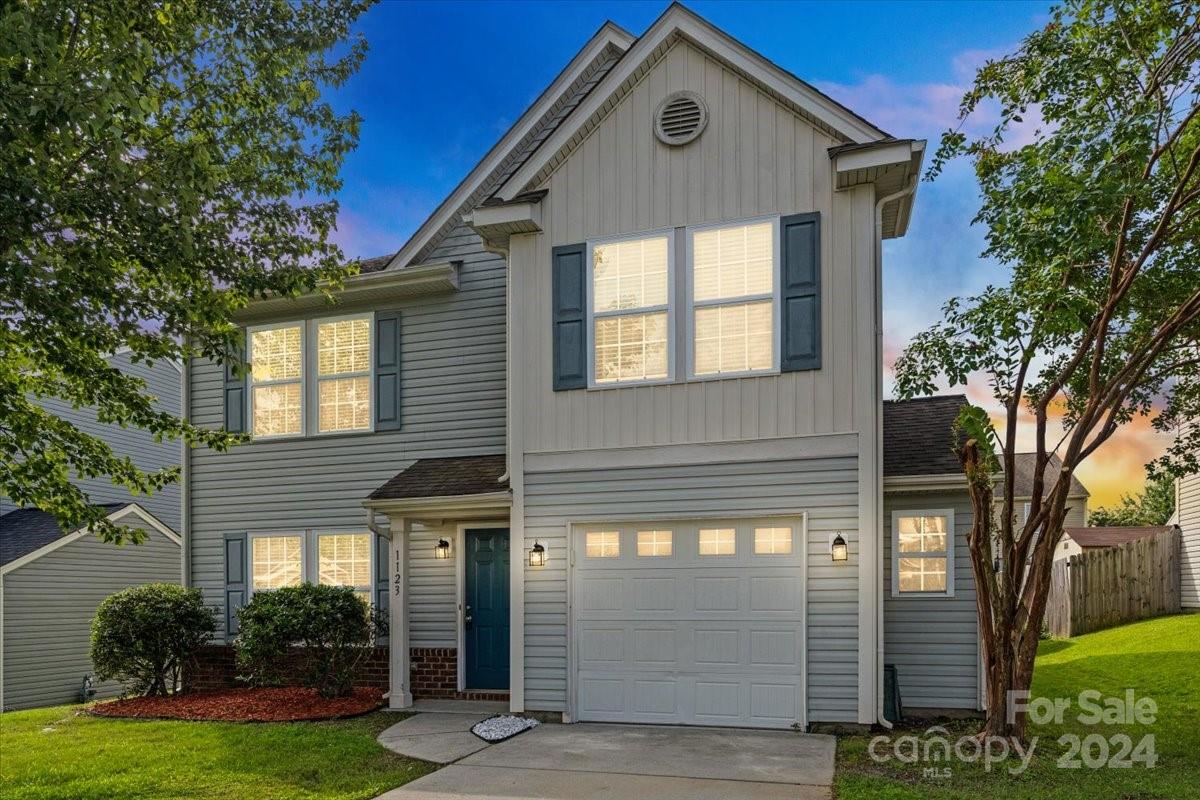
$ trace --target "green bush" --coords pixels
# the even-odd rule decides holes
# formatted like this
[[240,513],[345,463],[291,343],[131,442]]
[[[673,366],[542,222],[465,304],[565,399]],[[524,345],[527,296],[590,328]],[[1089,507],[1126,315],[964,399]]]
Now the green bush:
[[299,586],[255,593],[250,602],[238,611],[240,630],[236,643],[237,661],[242,678],[254,686],[277,685],[297,681],[327,697],[345,696],[350,693],[372,650],[378,626],[369,608],[351,587],[304,584]]
[[216,612],[205,605],[200,590],[188,590],[173,584],[158,583],[139,586],[120,591],[108,597],[100,604],[92,623],[90,656],[98,678],[102,680],[114,679],[125,683],[131,691],[146,695],[163,695],[180,690],[184,669],[192,664],[199,649],[208,643],[216,628]]

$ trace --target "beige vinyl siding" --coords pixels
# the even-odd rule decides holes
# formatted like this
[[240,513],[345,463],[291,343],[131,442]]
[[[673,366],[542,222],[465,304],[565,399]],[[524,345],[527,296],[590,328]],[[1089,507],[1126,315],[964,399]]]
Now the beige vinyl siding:
[[1191,475],[1179,480],[1177,484],[1177,522],[1181,530],[1181,603],[1184,608],[1200,608],[1200,475]]
[[[82,537],[2,576],[3,606],[3,701],[5,708],[16,709],[77,702],[84,676],[93,672],[89,656],[91,621],[101,600],[127,587],[154,582],[180,583],[180,546],[153,530],[142,545],[114,546],[91,536]],[[121,687],[113,682],[98,683],[98,698],[119,695]]]
[[[896,665],[903,704],[910,708],[979,708],[979,646],[974,584],[967,536],[972,523],[972,510],[966,490],[959,492],[887,492],[884,498],[884,627],[885,663]],[[892,511],[953,509],[955,528],[954,553],[954,597],[892,597]]]
[[[503,259],[483,251],[475,234],[446,237],[438,250],[462,261],[459,291],[388,305],[401,310],[401,431],[249,442],[222,454],[198,449],[192,456],[191,578],[212,605],[223,609],[223,537],[226,532],[320,528],[366,529],[367,515],[361,504],[368,494],[417,458],[500,453],[505,450],[505,279]],[[217,364],[201,360],[192,366],[192,413],[197,424],[218,427],[222,421],[222,370]],[[418,611],[422,624],[414,629],[414,642],[446,641],[447,634],[435,634],[432,627],[446,622],[444,588],[431,594],[433,612]],[[425,579],[420,561],[414,563],[414,597],[424,602]],[[350,307],[333,307],[321,316],[344,313]]]
[[[141,429],[102,424],[96,418],[95,410],[90,408],[76,409],[61,400],[46,398],[41,401],[42,407],[73,424],[85,433],[101,438],[111,446],[118,455],[131,457],[139,469],[153,471],[180,464],[182,445],[177,441],[156,442],[151,434]],[[74,481],[96,504],[135,501],[173,530],[180,531],[181,489],[177,482],[154,494],[132,496],[128,490],[114,485],[107,476]],[[181,370],[173,363],[164,360],[151,365],[133,363],[128,354],[117,354],[109,361],[124,372],[147,381],[146,392],[155,398],[157,409],[177,415],[181,412]],[[13,510],[14,506],[8,499],[0,496],[0,514]]]
[[[857,462],[854,456],[613,469],[525,473],[525,552],[537,539],[547,547],[549,557],[546,567],[525,569],[525,703],[530,710],[563,711],[567,704],[567,525],[572,522],[661,517],[692,519],[702,516],[753,517],[808,513],[807,625],[808,715],[812,721],[856,721],[857,708],[858,593],[857,588]],[[830,532],[842,531],[850,546],[850,563],[833,566],[828,554]]]
[[[514,351],[524,355],[514,369],[520,374],[525,453],[571,451],[593,448],[760,439],[855,430],[855,410],[867,387],[855,387],[855,362],[874,345],[856,337],[859,316],[873,312],[856,301],[856,271],[869,275],[872,261],[872,188],[834,193],[827,148],[837,143],[732,71],[681,40],[624,97],[546,181],[542,235],[513,237],[512,258]],[[719,221],[815,210],[822,212],[822,318],[823,362],[821,370],[737,379],[685,382],[682,356],[686,340],[680,336],[675,343],[676,384],[567,392],[552,392],[551,289],[551,248],[599,237]],[[711,112],[707,129],[693,144],[675,149],[661,144],[653,137],[652,116],[660,100],[676,89],[690,89],[702,95]],[[677,330],[685,330],[685,304],[675,308]]]

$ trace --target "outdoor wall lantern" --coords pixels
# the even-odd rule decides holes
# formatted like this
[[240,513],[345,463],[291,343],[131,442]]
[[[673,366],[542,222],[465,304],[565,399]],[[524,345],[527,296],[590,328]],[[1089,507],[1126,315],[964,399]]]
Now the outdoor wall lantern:
[[445,539],[439,539],[435,548],[435,559],[449,559],[450,555],[450,543]]
[[832,538],[830,548],[832,562],[846,562],[848,559],[848,549],[846,541],[840,531]]
[[529,551],[529,565],[532,567],[541,567],[545,565],[546,561],[546,548],[537,541]]

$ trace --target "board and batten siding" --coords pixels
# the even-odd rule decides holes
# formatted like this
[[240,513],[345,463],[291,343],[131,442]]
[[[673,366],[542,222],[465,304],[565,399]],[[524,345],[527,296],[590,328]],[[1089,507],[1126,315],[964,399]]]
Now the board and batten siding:
[[1181,550],[1180,559],[1181,581],[1181,604],[1183,608],[1200,608],[1200,475],[1191,475],[1178,480],[1176,488],[1177,494],[1177,522],[1181,531]]
[[[547,566],[525,571],[525,704],[531,710],[566,711],[568,673],[568,525],[575,522],[664,518],[687,520],[703,517],[756,517],[808,514],[807,625],[808,719],[820,722],[854,722],[857,718],[858,554],[857,459],[851,455],[837,457],[578,470],[525,471],[525,551],[537,540],[548,548]],[[829,559],[829,536],[840,530],[849,543],[850,561],[836,566]]]
[[[952,492],[886,492],[884,499],[884,632],[885,662],[896,666],[902,702],[908,708],[979,709],[979,643],[973,575],[967,538],[972,522],[972,511],[969,498],[965,490]],[[892,515],[894,511],[927,511],[953,508],[954,516],[954,597],[892,596]]]
[[[873,351],[874,344],[860,335],[862,316],[874,314],[870,304],[857,302],[863,280],[871,280],[873,257],[873,190],[870,186],[835,193],[828,148],[838,143],[715,60],[683,40],[676,42],[546,180],[541,234],[514,236],[511,243],[513,352],[523,355],[513,366],[515,383],[520,384],[524,452],[568,452],[597,448],[779,438],[855,430],[868,387],[856,386],[856,360]],[[822,369],[748,378],[687,382],[682,356],[686,342],[678,334],[675,341],[676,383],[665,385],[553,392],[552,388],[551,289],[551,247],[607,236],[752,217],[815,211],[821,212]],[[674,148],[660,144],[653,134],[653,115],[662,98],[681,88],[698,92],[709,106],[709,122],[703,134],[690,145]],[[676,307],[676,328],[684,331],[685,308]]]
[[[91,623],[100,602],[117,591],[142,584],[160,582],[179,584],[181,577],[180,546],[157,531],[149,529],[144,544],[117,546],[88,535],[64,545],[0,577],[0,590],[3,594],[3,704],[7,710],[77,702],[84,677],[94,671],[89,656]],[[118,695],[123,688],[114,681],[96,683],[98,698]]]
[[[151,434],[141,429],[100,423],[93,408],[76,409],[66,402],[53,398],[45,398],[39,401],[42,407],[74,425],[83,432],[104,439],[118,456],[129,456],[140,470],[151,471],[180,465],[183,445],[178,441],[156,442]],[[114,485],[109,477],[75,479],[73,483],[87,493],[93,503],[99,504],[135,501],[175,532],[181,529],[181,488],[179,483],[171,484],[150,495],[132,495],[127,489]],[[160,361],[153,364],[133,363],[127,352],[110,357],[110,363],[125,373],[146,381],[145,392],[155,398],[155,408],[174,415],[180,415],[182,381],[180,367],[173,362]],[[0,494],[0,514],[13,510],[15,505]]]
[[[502,453],[505,449],[505,278],[503,259],[483,251],[477,235],[453,233],[439,244],[436,255],[461,261],[458,291],[388,303],[387,308],[401,311],[401,430],[385,432],[291,438],[284,440],[248,442],[223,453],[196,449],[191,460],[191,583],[204,591],[206,601],[220,608],[223,634],[223,538],[226,532],[334,529],[366,530],[367,514],[361,503],[372,491],[418,458]],[[414,562],[412,597],[416,604],[412,644],[447,646],[454,634],[452,617],[446,616],[446,589],[430,585],[423,558]],[[196,361],[191,369],[192,415],[197,425],[222,426],[222,367],[210,361]],[[279,315],[271,319],[315,318],[378,308],[346,305],[293,317]],[[447,634],[433,632],[449,618]]]

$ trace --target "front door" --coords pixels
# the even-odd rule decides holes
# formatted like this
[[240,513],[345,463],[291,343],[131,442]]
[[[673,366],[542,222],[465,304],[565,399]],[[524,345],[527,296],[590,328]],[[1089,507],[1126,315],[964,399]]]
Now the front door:
[[509,569],[510,557],[508,528],[488,529],[469,529],[465,531],[466,559],[464,624],[466,657],[465,680],[467,690],[509,690]]

